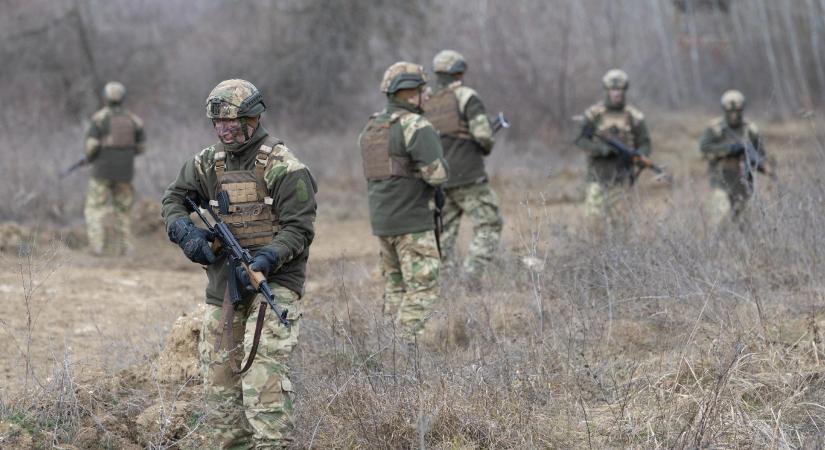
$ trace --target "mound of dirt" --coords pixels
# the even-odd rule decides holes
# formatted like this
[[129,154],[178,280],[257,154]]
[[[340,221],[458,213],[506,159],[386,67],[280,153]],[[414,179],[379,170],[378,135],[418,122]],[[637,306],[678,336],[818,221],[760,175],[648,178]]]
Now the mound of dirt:
[[202,304],[193,311],[178,318],[167,337],[165,347],[158,357],[155,364],[157,380],[163,383],[183,383],[201,378],[198,363],[198,342],[202,324],[202,319],[206,310],[206,305]]
[[177,401],[164,403],[159,401],[146,409],[135,419],[140,444],[148,448],[161,444],[176,442],[192,434],[193,429],[199,425],[200,409],[197,405],[184,401]]

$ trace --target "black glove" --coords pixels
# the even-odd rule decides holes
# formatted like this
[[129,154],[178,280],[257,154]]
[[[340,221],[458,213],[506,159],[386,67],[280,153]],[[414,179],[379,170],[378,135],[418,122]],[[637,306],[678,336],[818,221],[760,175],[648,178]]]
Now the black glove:
[[190,218],[180,218],[171,225],[168,230],[168,235],[171,241],[179,245],[182,249],[185,255],[193,262],[205,265],[210,265],[216,260],[216,256],[212,251],[209,242],[214,241],[214,235],[210,231],[195,227]]
[[[278,266],[278,255],[272,248],[264,247],[257,252],[249,266],[252,271],[261,272],[264,276],[268,276],[273,269]],[[246,294],[250,294],[256,291],[252,283],[248,274],[241,265],[236,267],[236,278],[239,286]]]
[[742,154],[745,150],[745,146],[744,144],[740,142],[735,142],[737,143],[730,144],[728,147],[731,155],[733,156],[737,156]]

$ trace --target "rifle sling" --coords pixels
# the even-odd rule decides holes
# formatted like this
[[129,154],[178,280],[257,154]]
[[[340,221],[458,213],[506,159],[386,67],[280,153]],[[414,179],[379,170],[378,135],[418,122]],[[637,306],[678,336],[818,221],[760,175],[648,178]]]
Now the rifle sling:
[[[229,352],[236,351],[233,333],[234,309],[231,299],[229,287],[226,288],[222,306],[221,321],[223,325],[223,332],[214,345],[214,351],[218,353],[223,347]],[[236,360],[231,354],[229,360],[231,369],[234,374],[240,375],[246,372],[251,366],[254,361],[259,343],[266,313],[267,303],[260,302],[253,340],[249,355],[243,367],[239,369]],[[225,346],[221,347],[224,342]]]

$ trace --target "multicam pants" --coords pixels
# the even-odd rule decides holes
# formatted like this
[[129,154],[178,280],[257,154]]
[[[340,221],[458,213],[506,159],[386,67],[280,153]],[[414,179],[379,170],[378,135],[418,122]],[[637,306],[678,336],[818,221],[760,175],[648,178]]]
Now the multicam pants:
[[381,252],[381,261],[382,273],[385,280],[384,301],[384,310],[386,314],[396,317],[396,321],[411,335],[420,334],[431,314],[434,305],[437,300],[439,287],[438,280],[440,263],[433,230],[388,237],[379,237]]
[[585,204],[585,215],[596,228],[602,229],[607,226],[613,229],[620,230],[627,226],[629,221],[631,196],[633,195],[632,189],[624,184],[607,185],[597,182],[588,182],[586,187]]
[[471,218],[473,225],[473,237],[468,250],[468,254],[463,264],[464,269],[470,274],[479,274],[492,259],[499,245],[503,223],[499,210],[497,197],[487,182],[445,189],[446,202],[443,208],[443,217],[444,227],[441,238],[442,257],[446,266],[454,264],[455,254],[455,245],[459,230],[462,216],[466,214]]
[[119,182],[92,177],[89,181],[84,211],[88,238],[91,251],[96,254],[102,254],[106,245],[105,238],[104,219],[111,210],[114,216],[114,235],[115,241],[110,246],[118,253],[124,253],[132,250],[131,235],[131,219],[130,215],[134,200],[134,191],[130,182]]
[[718,227],[728,217],[736,221],[746,209],[750,195],[746,192],[740,192],[736,190],[727,190],[721,187],[713,187],[708,204],[708,209],[707,213],[711,224]]
[[[226,342],[222,342],[220,352],[214,352],[214,343],[224,333],[221,321],[221,307],[208,305],[199,342],[199,351],[207,408],[207,424],[213,448],[225,448],[240,449],[283,448],[291,444],[293,424],[292,410],[293,400],[293,388],[289,377],[288,360],[298,340],[301,314],[297,304],[298,294],[275,283],[269,283],[276,302],[289,310],[290,327],[284,327],[271,311],[267,312],[256,357],[250,369],[241,376],[233,374],[230,366],[229,357],[236,358],[238,368],[242,366],[242,357],[249,354],[256,325],[259,297],[234,313],[233,334],[237,351],[226,352]],[[239,350],[243,345],[243,354]]]

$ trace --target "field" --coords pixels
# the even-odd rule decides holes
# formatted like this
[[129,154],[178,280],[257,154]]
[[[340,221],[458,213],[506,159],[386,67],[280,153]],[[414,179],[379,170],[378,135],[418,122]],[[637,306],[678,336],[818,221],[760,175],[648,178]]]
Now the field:
[[[478,287],[456,275],[445,278],[431,336],[410,347],[400,340],[394,327],[381,316],[381,284],[377,266],[377,242],[370,236],[358,159],[323,154],[337,142],[354,142],[351,136],[325,136],[291,147],[306,148],[320,184],[317,238],[312,247],[300,346],[292,363],[297,389],[297,448],[800,448],[822,448],[825,419],[824,269],[825,253],[822,173],[825,133],[821,119],[803,117],[780,123],[760,120],[770,153],[777,161],[778,179],[761,178],[747,224],[712,229],[701,211],[708,188],[695,140],[710,117],[663,114],[651,119],[655,159],[676,175],[672,187],[658,183],[646,172],[638,185],[639,202],[626,233],[602,235],[592,233],[582,217],[583,160],[562,135],[526,143],[501,140],[489,164],[506,222],[502,251]],[[88,257],[77,229],[53,230],[26,224],[3,223],[0,259],[0,333],[7,344],[0,354],[0,448],[200,448],[202,424],[195,348],[205,275],[165,238],[152,200],[139,207],[140,231],[137,254],[131,259]],[[465,248],[470,229],[461,230]]]

